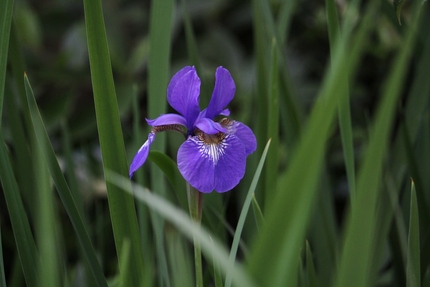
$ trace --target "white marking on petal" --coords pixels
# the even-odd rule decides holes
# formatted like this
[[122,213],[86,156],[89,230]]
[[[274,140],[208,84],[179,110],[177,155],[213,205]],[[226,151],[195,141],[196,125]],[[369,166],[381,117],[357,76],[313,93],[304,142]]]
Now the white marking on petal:
[[214,165],[216,165],[220,158],[225,154],[225,150],[228,146],[227,140],[229,136],[225,135],[222,140],[216,143],[215,142],[211,142],[209,143],[202,140],[198,137],[193,137],[192,139],[197,145],[199,149],[199,151],[202,157],[207,158],[208,158],[212,161]]

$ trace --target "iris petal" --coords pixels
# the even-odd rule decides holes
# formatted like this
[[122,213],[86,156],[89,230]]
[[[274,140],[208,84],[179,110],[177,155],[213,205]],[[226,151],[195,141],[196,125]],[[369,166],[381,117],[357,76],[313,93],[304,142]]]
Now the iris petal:
[[149,133],[147,141],[144,143],[138,151],[133,160],[130,166],[129,173],[130,178],[131,178],[134,172],[144,164],[148,156],[150,147],[155,138],[155,133],[150,132],[152,133]]
[[198,76],[194,67],[189,67],[189,66],[182,69],[175,74],[170,82],[167,91],[167,99],[170,105],[183,116],[186,120],[188,129],[192,129],[194,123],[200,112],[199,104],[200,84],[200,80]]
[[218,67],[216,71],[216,75],[215,86],[212,95],[212,97],[207,108],[206,117],[212,119],[216,116],[221,114],[224,110],[224,109],[230,102],[233,98],[236,90],[236,87],[234,81],[231,76],[228,70],[222,67]]
[[222,125],[218,123],[213,121],[213,120],[206,118],[199,118],[195,124],[196,127],[202,131],[207,134],[216,134],[220,132],[221,132],[225,133],[227,130],[221,126]]
[[176,114],[165,114],[161,115],[155,119],[151,120],[152,119],[146,119],[148,125],[152,126],[156,126],[167,125],[177,124],[185,126],[187,125],[186,119],[180,115]]
[[233,134],[241,140],[245,147],[245,151],[247,155],[248,155],[252,153],[256,150],[257,144],[256,138],[254,134],[250,128],[246,125],[240,122],[236,121],[231,121],[231,123],[225,126],[227,130],[227,133],[232,134]]
[[243,177],[245,172],[246,156],[244,145],[235,135],[227,135],[221,141],[209,143],[204,141],[197,136],[191,137],[182,144],[178,151],[177,161],[179,170],[183,176],[193,187],[202,192],[208,193],[215,189],[218,192],[225,192],[235,187]]

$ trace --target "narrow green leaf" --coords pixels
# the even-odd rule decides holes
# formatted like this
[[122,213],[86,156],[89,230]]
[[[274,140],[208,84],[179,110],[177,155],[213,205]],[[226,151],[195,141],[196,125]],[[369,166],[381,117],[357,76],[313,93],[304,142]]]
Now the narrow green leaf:
[[344,245],[338,272],[336,286],[361,286],[374,285],[370,281],[374,276],[375,269],[369,268],[372,264],[372,257],[374,250],[374,239],[377,221],[375,214],[376,203],[384,159],[387,148],[391,127],[393,123],[393,117],[398,97],[402,88],[404,75],[407,71],[406,66],[408,62],[410,54],[414,45],[415,34],[415,29],[419,19],[417,7],[414,12],[414,22],[404,42],[385,85],[382,100],[379,107],[374,126],[369,137],[369,144],[360,171],[357,183],[357,196],[351,208],[351,213],[347,221]]
[[256,223],[257,229],[260,231],[265,223],[264,217],[262,213],[261,209],[255,196],[255,194],[253,194],[252,203],[253,211]]
[[40,121],[34,121],[34,132],[32,135],[32,149],[34,157],[34,172],[36,176],[36,181],[37,201],[38,205],[36,223],[36,231],[37,241],[40,253],[41,264],[36,266],[39,276],[38,286],[59,286],[60,280],[58,249],[58,243],[56,237],[56,226],[54,210],[54,202],[52,196],[53,191],[49,180],[51,180],[46,162],[46,142],[36,142],[35,133],[43,133],[43,128]]
[[17,152],[15,154],[14,166],[17,180],[24,204],[29,207],[28,212],[30,217],[36,214],[35,210],[36,206],[33,204],[36,200],[36,195],[34,192],[34,175],[32,166],[33,162],[29,160],[30,156],[29,141],[26,135],[26,130],[24,127],[23,118],[20,113],[18,106],[16,94],[13,91],[11,86],[7,82],[6,87],[7,92],[4,101],[5,112],[8,118],[8,124],[11,135],[11,144]]
[[[85,21],[88,47],[91,73],[98,131],[106,180],[108,176],[105,171],[109,169],[125,176],[128,175],[128,169],[118,108],[114,83],[103,16],[101,0],[84,0]],[[143,281],[143,259],[136,213],[133,197],[123,192],[108,180],[106,184],[108,193],[109,207],[117,254],[121,262],[121,250],[125,239],[130,240],[130,251],[133,256],[130,256],[129,270],[121,270],[122,273],[128,274],[126,281],[128,286],[139,286]]]
[[401,10],[404,3],[404,0],[394,0],[393,3],[394,8],[397,18],[399,25],[401,25]]
[[172,286],[176,287],[189,286],[193,286],[193,274],[192,261],[188,246],[186,241],[180,235],[174,227],[168,226],[166,233],[166,242],[168,253],[169,264],[171,272]]
[[[148,110],[145,117],[150,118],[154,118],[166,112],[166,93],[170,71],[171,35],[172,31],[174,0],[166,0],[164,1],[155,1],[151,4],[149,29],[150,45],[148,64]],[[164,241],[164,223],[158,214],[151,214],[155,241],[156,262],[158,270],[159,286],[170,286],[170,281]],[[162,171],[155,167],[151,167],[150,171],[151,186],[153,191],[164,195],[166,192],[166,186]],[[160,133],[152,145],[152,150],[157,150],[164,153],[166,146],[166,134]]]
[[181,1],[182,7],[184,24],[186,41],[187,45],[188,59],[191,65],[195,65],[198,72],[202,71],[200,64],[199,57],[194,31],[192,26],[192,22],[189,13],[188,14],[187,0],[183,0]]
[[110,173],[108,179],[108,180],[112,180],[112,183],[123,189],[127,193],[132,194],[139,200],[146,203],[150,208],[161,215],[166,220],[170,222],[191,241],[192,241],[194,237],[198,238],[201,243],[202,250],[208,261],[214,259],[218,262],[222,272],[225,274],[228,270],[233,269],[233,282],[234,286],[245,287],[256,287],[254,283],[245,272],[241,265],[237,263],[233,265],[230,263],[227,251],[218,241],[215,236],[210,235],[207,231],[195,222],[191,220],[188,214],[174,206],[160,196],[146,189],[134,185],[132,190],[130,187],[128,179],[117,174]]
[[[130,252],[130,242],[127,238],[123,241],[123,245],[121,251],[121,257],[120,255],[121,260],[119,263],[120,275],[121,280],[120,278],[121,285],[119,286],[127,286],[128,276],[132,276],[126,273],[132,270],[129,267],[130,259],[129,259],[131,255]],[[121,272],[121,270],[126,270],[126,272]]]
[[[336,51],[333,63],[325,79],[319,96],[308,121],[307,126],[303,133],[292,157],[286,174],[282,176],[270,209],[265,212],[266,225],[256,241],[248,260],[249,272],[255,276],[261,286],[295,286],[297,279],[297,262],[307,226],[311,213],[322,165],[326,143],[336,111],[337,106],[344,95],[340,93],[344,87],[339,83],[344,83],[356,66],[368,31],[371,26],[373,13],[366,13],[361,24],[357,29],[354,39],[354,45],[346,46],[349,36],[347,32],[339,43],[339,47]],[[370,7],[370,12],[374,12],[376,0]],[[307,180],[299,180],[305,173]]]
[[419,220],[417,198],[414,181],[412,179],[411,186],[411,194],[410,211],[409,224],[408,247],[408,252],[406,274],[406,287],[416,287],[421,286],[420,257],[420,243]]
[[223,287],[223,280],[220,267],[219,264],[219,262],[217,262],[213,254],[213,258],[212,262],[213,266],[214,278],[215,287]]
[[4,270],[4,263],[2,247],[1,226],[0,229],[0,287],[7,287],[6,282],[6,278]]
[[[345,93],[345,96],[339,105],[339,124],[341,135],[343,151],[345,162],[346,171],[351,199],[354,199],[355,195],[355,169],[354,150],[350,109],[350,101],[348,79],[346,79],[345,90],[340,93]],[[340,38],[340,27],[338,19],[338,15],[335,0],[326,0],[326,11],[331,55],[333,56],[336,45],[336,41]]]
[[163,172],[172,186],[180,203],[184,210],[188,210],[188,204],[186,194],[184,191],[186,186],[185,181],[178,169],[176,162],[171,159],[170,157],[165,154],[158,151],[151,151],[148,156],[148,159],[156,164]]
[[[46,144],[46,150],[45,159],[61,200],[66,210],[74,228],[79,242],[84,252],[85,258],[86,259],[98,286],[106,286],[107,284],[93,247],[80,215],[58,162],[54,151],[39,111],[36,102],[29,80],[26,74],[24,77],[25,88],[27,95],[28,108],[31,114],[31,119],[33,124],[29,127],[34,133],[39,145]],[[33,130],[35,126],[39,127],[39,130]]]
[[268,97],[267,128],[267,138],[271,138],[271,148],[268,152],[267,159],[270,164],[265,166],[265,191],[267,194],[265,204],[265,210],[270,209],[271,201],[275,193],[272,191],[277,190],[277,183],[279,159],[278,151],[279,149],[279,111],[280,107],[279,103],[278,82],[278,77],[279,73],[278,66],[278,60],[276,46],[276,39],[272,37],[271,63],[271,67],[269,79]]
[[[258,143],[266,141],[267,137],[266,123],[268,110],[266,98],[258,95],[264,95],[268,89],[267,81],[268,75],[267,71],[268,67],[267,60],[268,49],[267,47],[266,34],[264,20],[260,7],[259,0],[252,0],[253,20],[253,27],[254,49],[256,65],[255,86],[254,100],[255,104],[255,112],[259,115],[256,119],[255,129],[254,130]],[[260,201],[264,206],[264,199],[267,194],[265,193],[262,195],[257,195]],[[257,154],[262,153],[263,147],[260,145],[257,146]],[[264,177],[261,183],[264,187]],[[257,161],[255,161],[255,166],[257,166]]]
[[37,268],[34,267],[39,265],[39,257],[29,223],[21,198],[16,180],[14,175],[4,139],[2,130],[0,128],[0,177],[8,210],[17,247],[19,256],[27,286],[37,286],[38,279]]
[[[236,230],[234,234],[232,246],[231,247],[229,260],[231,265],[233,265],[235,261],[243,229],[252,199],[254,197],[254,193],[259,180],[260,175],[268,153],[269,147],[271,143],[271,139],[270,138],[266,145],[255,173],[249,189],[244,203],[242,207],[241,213],[237,225]],[[225,286],[230,287],[232,282],[232,273],[227,271],[226,277]]]
[[315,268],[313,260],[313,255],[309,245],[309,243],[310,242],[306,241],[306,268],[307,286],[310,287],[316,287],[317,285],[317,279],[315,271]]
[[14,1],[12,0],[5,0],[0,2],[0,125],[2,120],[3,103],[5,87],[6,77],[6,70],[8,55],[9,43],[9,39],[11,27],[11,23]]
[[280,77],[284,92],[279,94],[281,95],[280,102],[287,108],[285,113],[288,119],[288,125],[290,129],[288,134],[290,139],[297,140],[301,132],[302,120],[302,109],[299,104],[292,79],[291,78],[290,73],[286,64],[288,62],[285,53],[284,44],[285,37],[279,35],[279,31],[276,26],[274,18],[272,14],[269,1],[257,1],[259,10],[262,15],[263,20],[262,24],[265,29],[265,36],[262,40],[266,42],[270,41],[273,38],[275,38],[276,49],[278,54],[279,63],[285,63],[279,67]]

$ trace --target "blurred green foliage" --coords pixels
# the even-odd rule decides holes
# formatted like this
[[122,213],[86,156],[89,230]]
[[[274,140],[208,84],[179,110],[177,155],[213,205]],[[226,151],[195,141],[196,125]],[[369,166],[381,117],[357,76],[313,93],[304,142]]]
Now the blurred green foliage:
[[[356,272],[371,286],[414,286],[430,284],[430,194],[430,184],[427,178],[430,173],[430,81],[430,8],[428,2],[407,1],[395,9],[390,1],[384,1],[370,14],[367,2],[339,1],[215,0],[211,1],[187,0],[173,2],[171,33],[167,46],[157,55],[170,54],[167,59],[158,59],[151,50],[157,35],[150,35],[153,5],[152,1],[102,0],[103,13],[123,139],[128,163],[150,130],[144,120],[154,113],[150,105],[163,109],[167,80],[184,65],[195,65],[202,80],[201,107],[206,106],[210,99],[216,66],[225,66],[236,81],[237,92],[229,107],[233,118],[245,123],[255,131],[259,146],[257,152],[249,157],[246,177],[234,190],[222,195],[214,193],[204,196],[203,226],[229,251],[243,205],[265,145],[271,136],[274,140],[252,202],[255,214],[249,214],[238,230],[243,229],[236,260],[247,271],[264,270],[264,261],[270,252],[292,256],[288,259],[280,258],[279,272],[270,277],[265,274],[248,274],[257,287],[271,281],[276,287],[290,281],[299,286],[330,286],[344,282],[355,256],[368,254],[369,264]],[[145,286],[188,286],[193,280],[192,249],[181,234],[182,228],[164,215],[159,218],[141,201],[136,206],[142,253],[133,253],[133,245],[115,246],[103,167],[93,93],[94,75],[91,79],[83,1],[74,0],[3,0],[1,30],[11,34],[1,34],[0,56],[7,60],[0,75],[4,85],[0,139],[2,147],[0,213],[1,240],[0,267],[8,286],[24,286],[39,280],[29,267],[38,264],[37,247],[41,257],[59,261],[58,274],[40,280],[60,281],[62,286],[86,286],[103,285],[98,267],[110,286],[121,285],[129,256],[143,256]],[[173,161],[159,153],[153,153],[135,180],[146,187],[161,186],[163,190],[154,190],[170,203],[186,210],[184,182],[173,168],[177,149],[183,139],[175,134],[166,134],[161,147]],[[49,183],[42,157],[50,149],[34,143],[32,118],[24,89],[24,70],[30,80],[49,140],[67,183],[63,183],[58,169],[50,174],[56,186]],[[220,269],[213,257],[205,257],[204,279],[208,286],[220,286]],[[349,92],[349,113],[336,119],[334,110],[325,120],[323,111],[331,111],[329,104],[338,106],[345,91]],[[283,234],[277,226],[292,226],[300,223],[292,237],[281,243],[268,230]],[[363,253],[354,254],[354,244],[365,240],[346,238],[352,234],[370,235]],[[59,255],[54,257],[43,242],[42,229],[53,236]],[[357,201],[350,195],[356,184],[358,192],[375,192]],[[364,18],[372,21],[362,38],[358,37]],[[306,193],[302,202],[301,197],[285,187],[305,188]],[[150,79],[150,65],[164,77]],[[54,155],[49,153],[49,168],[57,169]],[[387,121],[378,126],[378,115],[386,112]],[[47,202],[53,202],[54,208],[38,212]],[[287,209],[288,221],[274,210]],[[281,272],[285,266],[295,271],[287,276]],[[167,174],[166,179],[152,170],[160,168]],[[349,142],[342,137],[343,129],[350,133]],[[69,205],[64,202],[64,192],[70,192]],[[59,190],[50,197],[42,192],[47,190]],[[410,177],[415,183],[411,198]],[[101,266],[91,268],[97,257]],[[116,157],[123,151],[109,150]],[[10,24],[7,13],[13,5]],[[36,132],[44,132],[38,121]],[[296,211],[296,203],[307,208]],[[356,65],[342,67],[355,59]],[[275,202],[284,195],[287,202]],[[15,237],[24,233],[27,241]],[[353,153],[345,156],[347,145]],[[372,151],[378,156],[365,158]],[[26,262],[19,255],[29,254]],[[342,95],[331,95],[326,91],[334,91]],[[395,100],[382,105],[385,98]],[[410,279],[418,273],[420,281]],[[308,135],[311,128],[319,134]],[[340,78],[330,78],[337,71]],[[400,65],[399,55],[406,57]],[[290,165],[300,168],[291,172]],[[23,233],[16,233],[18,224]],[[332,39],[333,31],[340,33]]]

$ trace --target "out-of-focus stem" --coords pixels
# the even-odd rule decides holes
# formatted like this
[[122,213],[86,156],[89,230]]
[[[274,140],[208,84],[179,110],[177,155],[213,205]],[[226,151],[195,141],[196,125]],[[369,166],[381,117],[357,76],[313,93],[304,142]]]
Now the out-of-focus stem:
[[[189,209],[190,216],[196,223],[200,225],[201,221],[202,211],[202,193],[192,187],[187,182],[187,190]],[[202,261],[201,252],[201,247],[199,239],[193,235],[194,247],[195,271],[196,287],[203,287]]]

